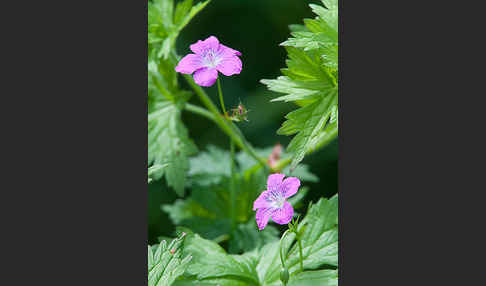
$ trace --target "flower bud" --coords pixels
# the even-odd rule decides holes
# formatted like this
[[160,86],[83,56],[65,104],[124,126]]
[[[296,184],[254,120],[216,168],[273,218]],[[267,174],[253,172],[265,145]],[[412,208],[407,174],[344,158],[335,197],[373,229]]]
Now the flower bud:
[[268,158],[268,164],[269,164],[271,168],[275,168],[277,164],[280,159],[282,152],[282,145],[279,143],[277,143],[273,148],[271,153]]
[[280,273],[280,279],[284,285],[287,285],[289,278],[289,273],[287,267],[284,268],[283,267]]
[[234,121],[238,122],[243,121],[248,121],[247,117],[248,111],[244,106],[240,103],[237,108],[233,108],[232,110],[232,114],[230,117],[231,120]]

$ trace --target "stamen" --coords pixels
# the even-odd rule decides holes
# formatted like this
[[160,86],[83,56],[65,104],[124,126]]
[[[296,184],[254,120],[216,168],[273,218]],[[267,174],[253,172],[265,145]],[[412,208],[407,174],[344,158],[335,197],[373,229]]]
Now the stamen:
[[215,51],[211,49],[204,50],[203,57],[207,66],[210,67],[215,67],[219,64],[220,60]]

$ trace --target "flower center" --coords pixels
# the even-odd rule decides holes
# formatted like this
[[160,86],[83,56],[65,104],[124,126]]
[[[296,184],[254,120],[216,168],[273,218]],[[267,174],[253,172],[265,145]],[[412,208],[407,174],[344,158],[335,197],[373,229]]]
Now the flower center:
[[284,204],[285,200],[283,197],[279,197],[275,202],[275,203],[278,208],[282,208]]
[[216,52],[211,49],[207,49],[209,50],[206,50],[203,56],[205,62],[204,63],[206,66],[214,68],[215,67],[219,64],[220,60]]
[[276,208],[282,208],[284,204],[285,200],[285,199],[281,194],[281,193],[274,190],[272,191],[271,191],[267,199],[270,201],[271,201],[273,207]]

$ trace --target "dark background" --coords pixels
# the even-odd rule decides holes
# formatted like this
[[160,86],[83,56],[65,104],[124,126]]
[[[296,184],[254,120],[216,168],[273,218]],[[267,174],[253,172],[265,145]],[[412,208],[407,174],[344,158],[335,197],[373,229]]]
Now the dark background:
[[[189,22],[181,33],[176,43],[178,54],[182,56],[190,53],[189,45],[199,40],[203,40],[212,35],[216,36],[222,43],[241,52],[243,65],[241,74],[228,77],[220,75],[226,108],[234,107],[241,101],[249,110],[249,122],[237,123],[253,147],[261,148],[272,146],[278,142],[286,147],[293,136],[282,136],[275,133],[281,125],[287,113],[298,107],[292,103],[268,102],[279,95],[267,90],[265,86],[258,81],[262,79],[273,79],[280,75],[280,69],[286,67],[286,50],[278,45],[290,37],[288,24],[302,24],[304,18],[314,18],[308,3],[320,4],[320,1],[280,0],[214,0]],[[304,159],[303,163],[308,164],[312,173],[319,177],[319,183],[305,183],[310,189],[305,201],[315,201],[322,196],[329,197],[337,192],[337,173],[338,145],[336,139],[333,143]],[[167,189],[165,179],[149,184],[148,214],[149,234],[149,245],[157,242],[157,236],[172,236],[175,228],[165,212],[161,211],[160,205],[170,203],[177,199],[175,192]],[[228,138],[216,125],[202,117],[185,112],[182,117],[191,135],[201,152],[210,143],[226,149],[229,148]],[[219,107],[216,84],[205,89]],[[189,102],[201,105],[196,95]],[[185,82],[180,79],[180,83],[184,86]]]

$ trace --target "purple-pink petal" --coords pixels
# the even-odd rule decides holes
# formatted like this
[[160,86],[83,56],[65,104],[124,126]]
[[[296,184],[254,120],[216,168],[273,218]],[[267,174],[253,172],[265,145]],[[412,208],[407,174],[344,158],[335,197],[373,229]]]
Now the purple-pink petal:
[[226,76],[230,76],[234,74],[238,74],[241,72],[242,68],[242,63],[240,59],[235,55],[230,55],[232,56],[224,56],[221,58],[221,62],[216,66],[217,70]]
[[211,36],[209,37],[203,41],[199,40],[197,43],[190,45],[190,48],[194,53],[202,55],[206,51],[209,49],[214,50],[212,51],[217,51],[220,45],[218,40],[215,36]]
[[271,208],[259,208],[256,213],[256,220],[259,230],[261,230],[265,228],[271,215],[272,215],[275,210]]
[[218,76],[218,71],[214,68],[209,68],[206,67],[199,69],[194,73],[193,77],[196,83],[201,86],[212,86],[215,82]]
[[294,177],[287,177],[282,183],[280,187],[281,192],[284,198],[287,198],[297,193],[298,189],[300,186],[300,181],[298,178]]
[[292,205],[289,202],[285,201],[282,208],[277,208],[272,212],[271,216],[273,220],[274,221],[279,224],[288,224],[291,220],[293,216],[294,212]]
[[221,50],[225,50],[229,51],[233,54],[239,56],[243,55],[241,54],[242,53],[238,51],[228,47],[222,44],[221,43],[219,49]]
[[274,190],[278,190],[278,188],[282,181],[285,176],[284,174],[275,173],[270,175],[267,180],[267,190],[271,191]]
[[253,211],[254,211],[259,208],[266,208],[271,206],[271,202],[269,201],[268,201],[267,197],[269,193],[269,191],[267,190],[263,192],[262,192],[258,198],[254,201],[253,207]]
[[199,55],[193,54],[189,54],[182,58],[178,64],[175,69],[177,73],[178,72],[185,74],[191,74],[195,71],[203,67],[203,63],[202,62],[203,58]]

